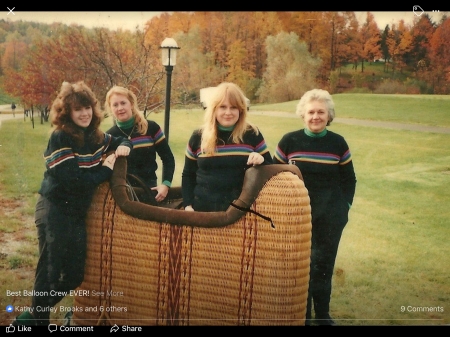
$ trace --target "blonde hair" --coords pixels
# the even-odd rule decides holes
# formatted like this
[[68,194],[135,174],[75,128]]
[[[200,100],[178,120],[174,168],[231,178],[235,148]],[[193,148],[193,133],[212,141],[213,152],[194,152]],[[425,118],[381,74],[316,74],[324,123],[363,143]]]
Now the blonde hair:
[[239,111],[239,118],[232,132],[232,142],[236,144],[242,143],[244,134],[247,130],[252,129],[257,135],[259,131],[256,126],[247,121],[247,105],[243,91],[235,84],[230,82],[223,82],[216,87],[216,89],[208,102],[204,117],[204,123],[200,129],[202,135],[201,138],[201,152],[208,154],[212,154],[215,152],[218,141],[217,131],[218,129],[218,125],[216,117],[216,110],[227,98],[231,105],[237,107]]
[[[127,97],[131,104],[132,114],[135,118],[135,125],[137,125],[137,130],[140,134],[145,135],[148,129],[148,123],[143,113],[139,110],[136,95],[130,90],[126,88],[121,86],[115,85],[107,92],[104,106],[106,111],[114,117],[110,105],[110,100],[112,95],[117,94],[123,95]],[[115,117],[114,120],[115,123]]]

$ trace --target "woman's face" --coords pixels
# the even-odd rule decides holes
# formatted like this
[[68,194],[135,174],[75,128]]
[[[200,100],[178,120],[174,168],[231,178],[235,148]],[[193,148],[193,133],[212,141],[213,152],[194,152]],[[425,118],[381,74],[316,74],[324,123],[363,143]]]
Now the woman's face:
[[226,98],[216,109],[215,113],[217,122],[222,126],[225,127],[230,127],[236,124],[239,119],[240,113],[238,107],[234,106],[232,106],[229,102],[228,98]]
[[92,120],[93,111],[91,106],[86,106],[88,107],[80,107],[72,108],[70,115],[71,118],[74,123],[78,126],[83,128],[87,128],[90,124]]
[[326,103],[318,101],[312,101],[307,103],[305,107],[305,112],[303,118],[305,126],[309,130],[314,133],[319,133],[323,131],[326,127],[329,120],[329,115]]
[[121,122],[125,122],[129,120],[132,116],[132,108],[131,103],[127,96],[120,94],[112,94],[110,97],[110,103],[109,101],[111,111],[116,119]]

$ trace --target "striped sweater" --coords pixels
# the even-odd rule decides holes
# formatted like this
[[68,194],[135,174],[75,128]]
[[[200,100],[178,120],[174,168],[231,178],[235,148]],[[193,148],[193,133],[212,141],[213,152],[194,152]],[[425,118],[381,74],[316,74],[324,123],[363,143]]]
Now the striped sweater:
[[[175,161],[174,156],[169,146],[164,133],[156,122],[148,120],[148,129],[145,135],[140,134],[133,128],[121,129],[123,132],[130,135],[133,146],[133,151],[127,159],[127,172],[136,175],[145,181],[149,187],[154,185],[151,183],[157,181],[157,173],[158,165],[156,159],[156,154],[158,154],[164,167],[162,181],[170,187],[173,177],[175,169]],[[114,136],[124,135],[116,124],[106,132]],[[135,131],[131,133],[132,129]]]
[[317,216],[327,208],[330,209],[330,203],[340,202],[348,208],[353,202],[356,185],[356,179],[350,150],[344,138],[338,134],[328,130],[326,130],[317,136],[302,129],[285,134],[277,145],[273,159],[275,163],[292,163],[298,166],[303,176],[305,185],[308,190],[311,201],[312,212]]
[[185,154],[185,165],[182,174],[182,189],[184,206],[193,205],[195,210],[210,211],[223,211],[227,209],[230,203],[240,195],[241,190],[246,169],[249,167],[246,163],[251,152],[256,152],[260,154],[264,157],[264,164],[272,164],[272,159],[265,141],[261,133],[257,134],[252,130],[247,131],[244,136],[242,144],[235,144],[231,142],[231,131],[218,131],[218,137],[223,145],[218,145],[214,155],[207,155],[200,150],[201,138],[201,134],[199,130],[195,130],[188,143]]
[[68,212],[83,213],[87,211],[94,191],[97,186],[104,181],[110,178],[112,170],[105,166],[102,166],[102,156],[109,151],[113,151],[120,145],[124,145],[132,148],[132,144],[129,140],[122,137],[114,137],[106,133],[103,142],[99,144],[93,144],[89,143],[87,135],[85,137],[85,145],[81,147],[76,146],[72,138],[66,133],[62,131],[54,131],[51,135],[46,149],[44,155],[46,169],[39,193],[54,203],[65,208]]

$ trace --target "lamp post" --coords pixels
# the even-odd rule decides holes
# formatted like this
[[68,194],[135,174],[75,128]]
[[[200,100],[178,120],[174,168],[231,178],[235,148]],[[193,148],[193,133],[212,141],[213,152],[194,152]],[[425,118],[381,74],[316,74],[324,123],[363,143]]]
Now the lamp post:
[[163,66],[165,66],[167,82],[166,83],[165,113],[164,127],[164,131],[167,142],[169,142],[169,133],[170,111],[170,107],[171,85],[171,77],[173,68],[176,64],[176,59],[177,49],[181,49],[173,38],[165,38],[160,47],[162,51],[162,62]]

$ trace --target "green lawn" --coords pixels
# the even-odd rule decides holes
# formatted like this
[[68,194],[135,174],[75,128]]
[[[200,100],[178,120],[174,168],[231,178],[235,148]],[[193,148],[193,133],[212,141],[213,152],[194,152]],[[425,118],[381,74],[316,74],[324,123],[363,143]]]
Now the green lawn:
[[[450,127],[450,95],[394,95],[372,94],[348,94],[345,93],[332,95],[335,103],[336,117],[374,120],[379,121],[388,121],[406,123],[420,124],[432,126],[441,126]],[[295,112],[296,106],[299,100],[287,102],[265,105],[253,105],[251,110],[270,111]]]

